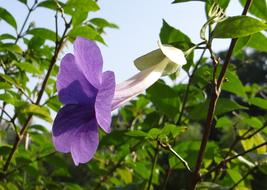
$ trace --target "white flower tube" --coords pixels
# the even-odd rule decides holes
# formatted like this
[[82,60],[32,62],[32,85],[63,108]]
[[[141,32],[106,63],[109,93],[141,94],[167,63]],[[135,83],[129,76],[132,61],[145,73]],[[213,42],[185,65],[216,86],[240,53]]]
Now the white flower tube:
[[171,46],[159,44],[160,49],[155,50],[147,54],[136,59],[134,62],[138,69],[142,71],[127,80],[121,83],[116,85],[115,92],[112,102],[112,110],[113,110],[119,107],[123,104],[130,100],[134,97],[140,94],[156,82],[162,75],[171,74],[175,72],[181,68],[186,62],[185,56],[181,50]]

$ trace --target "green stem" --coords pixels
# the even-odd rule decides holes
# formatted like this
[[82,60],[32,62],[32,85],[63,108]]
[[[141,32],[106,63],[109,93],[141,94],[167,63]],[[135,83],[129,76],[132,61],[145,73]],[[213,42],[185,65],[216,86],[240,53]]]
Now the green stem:
[[154,170],[155,167],[157,162],[157,158],[159,153],[159,143],[157,143],[157,145],[153,159],[153,164],[152,165],[149,179],[148,184],[147,190],[151,190],[150,189],[152,182]]
[[183,102],[180,114],[179,113],[179,117],[177,122],[178,126],[181,122],[182,116],[183,116],[187,101],[188,97],[191,84],[192,84],[193,78],[197,70],[199,65],[200,65],[202,59],[206,51],[206,47],[202,52],[202,53],[198,61],[195,66],[193,71],[192,72],[192,73],[189,78],[189,81],[187,85],[185,93],[183,98]]

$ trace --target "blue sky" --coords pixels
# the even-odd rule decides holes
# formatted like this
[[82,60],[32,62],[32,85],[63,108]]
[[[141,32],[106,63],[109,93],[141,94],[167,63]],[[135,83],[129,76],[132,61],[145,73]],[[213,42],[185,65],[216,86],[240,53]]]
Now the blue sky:
[[[120,28],[119,30],[108,30],[105,39],[109,47],[101,47],[105,63],[106,68],[116,71],[117,81],[125,80],[130,76],[137,72],[133,64],[134,59],[152,50],[157,48],[157,41],[159,38],[159,34],[162,23],[162,19],[164,19],[171,25],[179,29],[185,33],[196,43],[200,42],[199,31],[206,19],[204,11],[204,3],[199,2],[171,4],[172,0],[135,0],[131,1],[123,0],[101,0],[99,1],[101,9],[98,13],[93,15],[104,17],[118,24]],[[229,7],[228,15],[237,15],[242,12],[242,8],[237,0],[232,0]],[[228,46],[229,40],[217,40],[214,46],[216,51],[226,49]]]
[[[118,30],[107,30],[104,38],[106,41],[108,46],[100,45],[104,60],[104,70],[113,70],[116,75],[116,80],[119,82],[128,78],[138,72],[135,68],[133,64],[134,59],[157,48],[157,41],[159,38],[159,32],[162,25],[162,19],[164,19],[171,25],[179,29],[185,33],[196,43],[200,42],[199,31],[205,20],[204,7],[204,3],[195,1],[191,3],[187,3],[171,4],[172,0],[98,0],[101,10],[95,13],[90,13],[89,18],[100,17],[105,18],[119,25],[120,29]],[[54,13],[46,9],[40,8],[30,17],[30,21],[35,21],[37,27],[46,27],[54,29]],[[9,10],[15,17],[18,21],[19,29],[27,13],[25,6],[16,0],[0,0],[0,6],[2,6]],[[242,10],[238,0],[232,0],[227,13],[228,16],[240,14]],[[225,40],[218,40],[215,44],[215,50],[222,50],[227,48],[229,41]],[[0,32],[11,32],[12,28],[0,21]],[[66,52],[72,51],[72,47],[70,46],[64,49],[64,53],[61,54],[61,58]],[[27,0],[31,3],[34,0]]]
[[[107,30],[104,38],[108,46],[100,45],[104,61],[104,70],[111,70],[115,72],[116,76],[116,81],[120,82],[129,78],[138,72],[133,63],[133,60],[142,55],[157,48],[157,42],[159,39],[159,34],[162,23],[162,19],[164,19],[171,25],[179,29],[190,37],[194,43],[200,42],[199,33],[201,26],[205,23],[204,4],[200,2],[173,4],[171,4],[172,0],[99,0],[99,3],[101,10],[95,13],[90,13],[89,18],[102,17],[117,24],[121,28],[118,30]],[[27,8],[16,0],[0,0],[0,6],[5,8],[14,15],[17,21],[19,30],[27,14]],[[46,27],[54,30],[54,13],[46,9],[40,8],[30,17],[30,21],[35,21],[35,25],[38,27]],[[226,15],[231,16],[241,14],[242,9],[237,0],[232,0]],[[217,40],[214,46],[217,51],[226,49],[230,41],[226,40]],[[3,22],[0,22],[0,33],[14,33],[14,30],[8,25]],[[60,59],[68,52],[72,52],[72,45],[68,45],[60,55]],[[44,124],[46,126],[51,130],[51,125],[36,118],[35,122]],[[181,79],[186,78],[182,74]],[[62,22],[58,25],[64,26]],[[59,29],[62,33],[63,28]],[[28,0],[30,3],[34,0]],[[56,115],[53,111],[53,117]]]

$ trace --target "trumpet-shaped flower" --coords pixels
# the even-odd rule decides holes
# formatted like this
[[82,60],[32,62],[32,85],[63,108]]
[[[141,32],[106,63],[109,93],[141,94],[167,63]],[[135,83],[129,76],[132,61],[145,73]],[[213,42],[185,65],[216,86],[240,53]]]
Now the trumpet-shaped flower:
[[[59,99],[64,105],[59,111],[54,121],[52,130],[53,136],[53,142],[56,150],[65,153],[70,152],[74,161],[75,165],[88,162],[96,152],[99,141],[98,132],[98,125],[107,133],[111,131],[110,127],[111,121],[111,111],[117,108],[145,90],[154,83],[165,73],[175,72],[182,65],[186,63],[184,56],[180,50],[173,47],[165,46],[160,44],[160,50],[156,50],[157,59],[153,57],[154,51],[136,60],[136,63],[140,66],[142,71],[128,80],[115,86],[115,77],[112,71],[102,72],[103,62],[101,53],[97,45],[93,42],[83,38],[78,37],[74,43],[74,54],[66,54],[62,60],[60,66],[59,73],[57,77],[57,88]],[[152,57],[153,61],[149,61],[148,57]]]

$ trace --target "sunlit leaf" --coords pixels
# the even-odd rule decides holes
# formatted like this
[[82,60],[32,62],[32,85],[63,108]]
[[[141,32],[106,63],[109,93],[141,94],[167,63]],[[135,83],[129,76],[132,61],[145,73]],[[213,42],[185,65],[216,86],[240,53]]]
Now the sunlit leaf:
[[[250,9],[249,7],[249,12],[258,17],[263,19],[267,20],[267,4],[266,0],[257,0],[252,3]],[[244,6],[246,4],[246,0],[239,0],[242,5]]]
[[33,74],[41,74],[40,70],[35,66],[31,63],[25,62],[21,62],[23,63],[16,63],[17,67],[18,67],[22,70]]
[[35,28],[31,30],[26,33],[31,34],[35,36],[36,36],[45,40],[49,40],[54,41],[56,40],[56,33],[53,31],[46,28]]
[[106,20],[102,18],[94,18],[90,20],[90,22],[97,26],[101,28],[109,27],[110,28],[119,28],[118,25],[117,25],[113,23],[109,22]]
[[17,29],[17,24],[15,19],[12,15],[11,13],[10,13],[5,9],[1,7],[0,8],[0,21],[1,19],[5,21],[9,24],[16,29]]
[[254,105],[263,109],[267,110],[267,100],[262,98],[256,97],[250,99],[250,103]]
[[238,77],[236,73],[229,71],[226,74],[226,82],[223,83],[222,89],[229,92],[233,93],[241,97],[245,98],[247,97],[245,91],[245,89],[242,83]]
[[218,23],[215,28],[212,35],[215,38],[237,38],[247,36],[261,31],[267,29],[267,24],[261,21],[251,17],[247,16],[233,16],[235,17],[230,17],[221,22]]
[[74,28],[70,31],[69,36],[70,40],[73,41],[74,41],[74,39],[78,36],[86,38],[92,40],[97,40],[103,43],[104,43],[104,41],[100,35],[99,37],[99,35],[92,27],[88,26],[78,26]]
[[44,120],[49,121],[47,122],[52,122],[52,121],[49,110],[47,108],[43,107],[33,104],[29,104],[25,106],[24,106],[22,110],[23,113],[26,113],[35,115]]
[[164,20],[163,21],[163,25],[160,32],[160,39],[163,45],[164,44],[170,44],[174,45],[179,48],[183,50],[185,50],[189,49],[192,45],[190,38],[185,34],[179,30],[171,26]]

